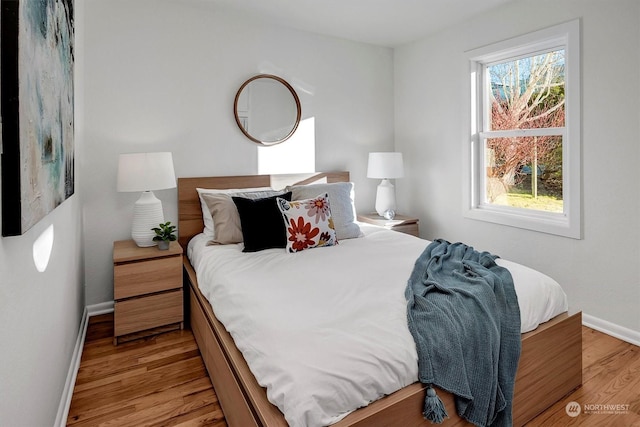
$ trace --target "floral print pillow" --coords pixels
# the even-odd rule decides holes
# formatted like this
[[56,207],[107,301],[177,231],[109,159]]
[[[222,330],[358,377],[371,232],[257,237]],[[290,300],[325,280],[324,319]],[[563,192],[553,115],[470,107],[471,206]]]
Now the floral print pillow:
[[334,223],[332,218],[328,194],[325,193],[311,199],[292,201],[288,201],[282,198],[277,198],[277,203],[278,207],[282,213],[285,223],[287,243],[286,250],[291,253],[299,252],[306,249],[324,246],[332,246],[338,244]]

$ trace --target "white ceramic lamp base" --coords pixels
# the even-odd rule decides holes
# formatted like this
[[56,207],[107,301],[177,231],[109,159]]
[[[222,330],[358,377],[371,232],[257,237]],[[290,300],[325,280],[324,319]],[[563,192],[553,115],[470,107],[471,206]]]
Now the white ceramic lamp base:
[[157,227],[160,223],[164,223],[164,219],[161,201],[150,191],[145,191],[135,203],[132,227],[132,238],[139,247],[148,247],[157,245],[153,240],[155,236],[155,232],[150,229]]
[[384,212],[388,210],[392,210],[395,211],[396,209],[395,186],[387,179],[383,179],[377,188],[377,192],[376,199],[375,208],[378,215],[383,216]]

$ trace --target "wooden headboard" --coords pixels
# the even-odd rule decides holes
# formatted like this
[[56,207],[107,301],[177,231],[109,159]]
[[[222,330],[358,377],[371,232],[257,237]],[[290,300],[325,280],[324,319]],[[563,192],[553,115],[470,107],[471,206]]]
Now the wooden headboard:
[[200,200],[196,188],[225,189],[265,187],[271,187],[275,189],[281,189],[288,185],[306,185],[316,183],[346,182],[350,180],[349,172],[332,172],[328,173],[321,173],[286,175],[257,175],[178,178],[178,229],[179,241],[185,251],[189,240],[203,230],[204,226]]

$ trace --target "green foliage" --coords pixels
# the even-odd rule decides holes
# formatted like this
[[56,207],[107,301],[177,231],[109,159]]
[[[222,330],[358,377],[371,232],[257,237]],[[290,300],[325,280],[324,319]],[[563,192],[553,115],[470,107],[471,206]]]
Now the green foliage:
[[170,221],[165,222],[167,223],[161,224],[157,227],[151,228],[156,234],[152,241],[174,241],[178,239],[175,234],[176,226],[172,225]]

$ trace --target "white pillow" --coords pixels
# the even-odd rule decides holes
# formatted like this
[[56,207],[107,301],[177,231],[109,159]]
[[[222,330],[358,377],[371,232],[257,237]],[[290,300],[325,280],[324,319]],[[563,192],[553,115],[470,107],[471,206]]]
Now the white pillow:
[[356,222],[356,211],[354,201],[354,184],[351,182],[338,182],[332,183],[290,186],[286,187],[285,191],[292,191],[292,200],[310,199],[315,197],[319,194],[327,193],[330,201],[331,211],[335,226],[337,239],[339,240],[360,237],[362,234],[360,228]]
[[214,226],[213,219],[206,202],[203,198],[201,194],[229,194],[236,193],[233,195],[241,195],[241,193],[249,192],[270,191],[274,190],[270,187],[259,187],[257,188],[229,189],[214,189],[196,188],[199,195],[204,225],[203,233],[211,240],[214,239]]

